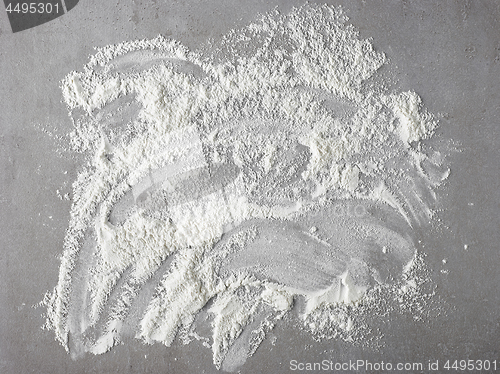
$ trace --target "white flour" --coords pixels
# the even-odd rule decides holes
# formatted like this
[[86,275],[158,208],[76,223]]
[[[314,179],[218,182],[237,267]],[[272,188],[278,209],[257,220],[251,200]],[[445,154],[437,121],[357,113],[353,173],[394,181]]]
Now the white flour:
[[[440,173],[441,154],[425,148],[421,140],[431,137],[438,122],[422,108],[421,100],[414,92],[386,92],[374,77],[376,72],[385,62],[385,55],[375,51],[369,41],[361,40],[338,8],[305,6],[284,17],[275,13],[244,29],[230,33],[219,45],[211,44],[193,53],[178,43],[161,37],[101,48],[81,72],[72,72],[62,83],[63,94],[76,125],[72,140],[73,149],[91,156],[74,184],[73,203],[57,287],[47,297],[48,327],[54,330],[57,338],[75,357],[85,352],[104,353],[128,335],[169,346],[178,335],[188,341],[198,338],[211,347],[215,365],[232,371],[254,352],[269,330],[286,315],[301,320],[306,328],[321,337],[343,336],[353,340],[361,329],[354,310],[377,304],[376,290],[384,288],[394,295],[415,293],[419,285],[408,276],[417,255],[411,229],[431,222],[436,187],[447,174]],[[210,335],[202,333],[209,325]]]

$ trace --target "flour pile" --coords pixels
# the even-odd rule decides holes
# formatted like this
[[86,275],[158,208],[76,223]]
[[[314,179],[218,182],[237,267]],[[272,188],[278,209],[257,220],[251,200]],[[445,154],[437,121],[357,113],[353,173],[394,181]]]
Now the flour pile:
[[[161,37],[100,48],[81,72],[70,73],[61,85],[75,125],[72,148],[89,156],[89,161],[74,183],[72,211],[57,287],[47,297],[47,326],[55,331],[57,339],[75,356],[88,352],[103,354],[124,337],[134,336],[148,343],[161,342],[169,347],[175,339],[199,339],[212,349],[214,364],[229,370],[241,365],[278,321],[288,315],[310,324],[312,318],[333,307],[361,303],[367,291],[404,280],[417,255],[411,228],[431,223],[436,188],[446,175],[440,166],[443,155],[425,148],[422,140],[432,136],[438,121],[423,108],[415,92],[389,93],[375,80],[375,73],[385,62],[385,55],[374,50],[369,41],[360,39],[339,8],[305,6],[284,16],[274,12],[242,30],[232,32],[221,41],[192,52],[177,42]],[[351,331],[357,322],[350,317],[332,312],[313,326]]]

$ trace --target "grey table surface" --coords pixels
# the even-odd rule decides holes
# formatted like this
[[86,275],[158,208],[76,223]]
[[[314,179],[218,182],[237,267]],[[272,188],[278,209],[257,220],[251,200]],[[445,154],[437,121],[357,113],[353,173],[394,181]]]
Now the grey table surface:
[[[436,291],[435,298],[444,302],[445,310],[425,323],[414,322],[394,312],[379,327],[383,335],[380,348],[372,349],[334,340],[315,342],[308,333],[281,324],[271,333],[278,338],[273,346],[268,338],[241,369],[241,373],[291,373],[290,361],[343,361],[365,359],[374,362],[430,362],[463,359],[498,360],[500,372],[500,104],[500,1],[383,1],[328,1],[341,5],[363,38],[371,37],[375,48],[386,53],[391,62],[381,73],[392,79],[395,89],[416,91],[430,111],[441,115],[438,138],[453,140],[460,150],[450,156],[451,175],[440,193],[444,209],[438,213],[441,229],[421,232],[422,248]],[[57,191],[68,194],[82,161],[60,149],[72,126],[59,88],[60,80],[71,71],[81,69],[95,47],[135,39],[155,37],[159,34],[176,39],[193,50],[208,38],[218,38],[233,28],[248,24],[259,14],[276,8],[283,13],[304,2],[293,0],[234,0],[204,1],[138,0],[123,2],[81,0],[73,10],[53,21],[22,32],[12,34],[5,11],[0,14],[0,373],[214,373],[210,351],[195,343],[167,348],[159,344],[147,346],[136,340],[117,346],[109,353],[73,361],[57,343],[52,332],[42,330],[44,308],[37,306],[46,291],[51,290],[57,282],[60,255],[69,218],[70,201],[59,198]]]

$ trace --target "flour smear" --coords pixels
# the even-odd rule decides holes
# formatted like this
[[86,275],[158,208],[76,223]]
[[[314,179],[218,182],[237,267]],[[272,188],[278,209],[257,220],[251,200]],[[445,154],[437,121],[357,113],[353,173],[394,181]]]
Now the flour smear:
[[376,78],[376,71],[387,62],[384,54],[375,50],[369,40],[361,40],[339,8],[306,6],[282,16],[277,12],[262,17],[259,21],[194,51],[164,37],[123,43],[99,49],[82,71],[69,74],[62,82],[62,91],[75,126],[71,139],[72,148],[89,156],[74,185],[71,219],[65,240],[58,284],[46,297],[48,327],[74,358],[89,352],[101,355],[128,337],[169,346],[176,340],[187,343],[196,338],[212,350],[214,366],[230,371],[241,366],[278,322],[302,327],[319,338],[342,338],[353,342],[368,339],[360,322],[390,294],[407,310],[419,296],[420,278],[413,276],[420,257],[415,242],[414,230],[433,224],[433,211],[437,202],[436,189],[449,173],[442,165],[445,156],[422,141],[433,136],[438,120],[426,110],[415,92],[389,92]]

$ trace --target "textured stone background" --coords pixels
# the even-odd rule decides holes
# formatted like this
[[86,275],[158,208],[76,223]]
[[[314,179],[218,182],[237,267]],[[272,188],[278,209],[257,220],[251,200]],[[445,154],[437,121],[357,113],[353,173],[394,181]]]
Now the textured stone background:
[[[268,338],[242,369],[240,373],[288,373],[290,360],[307,361],[365,359],[375,362],[427,362],[431,360],[479,359],[500,360],[500,243],[500,4],[497,0],[483,1],[360,1],[329,1],[341,5],[363,37],[372,37],[374,46],[387,54],[392,64],[381,71],[398,90],[414,89],[430,111],[442,114],[439,137],[454,140],[462,151],[451,156],[452,173],[443,191],[443,204],[447,210],[438,213],[445,229],[419,233],[439,299],[446,308],[425,325],[393,313],[384,321],[374,322],[385,336],[379,350],[358,348],[338,341],[315,343],[308,334],[281,324],[272,333],[279,338],[274,346]],[[81,69],[94,47],[140,38],[152,38],[160,34],[174,38],[194,49],[209,37],[217,38],[232,28],[247,24],[259,14],[275,8],[284,13],[303,1],[277,0],[167,1],[158,0],[114,1],[82,0],[69,13],[41,26],[12,34],[5,11],[0,13],[0,373],[214,373],[210,351],[196,343],[168,348],[161,345],[145,346],[136,340],[117,347],[109,353],[73,361],[55,341],[53,333],[42,330],[44,308],[35,306],[56,283],[63,240],[69,217],[70,201],[60,199],[56,192],[69,193],[81,161],[60,149],[71,126],[59,89],[59,82],[69,71]]]

